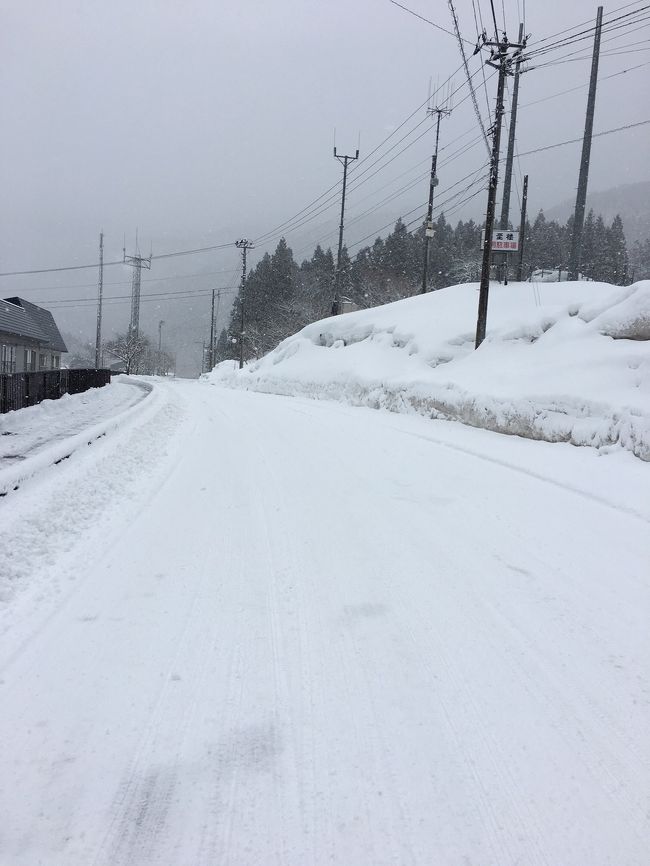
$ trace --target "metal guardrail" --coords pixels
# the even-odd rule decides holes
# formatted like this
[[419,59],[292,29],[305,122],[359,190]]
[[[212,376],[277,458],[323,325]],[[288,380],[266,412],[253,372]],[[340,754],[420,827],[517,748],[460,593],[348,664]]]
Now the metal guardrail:
[[57,399],[66,394],[80,393],[95,387],[101,387],[111,382],[111,371],[107,369],[62,369],[36,372],[26,372],[10,374],[0,374],[0,414],[37,404],[47,399]]

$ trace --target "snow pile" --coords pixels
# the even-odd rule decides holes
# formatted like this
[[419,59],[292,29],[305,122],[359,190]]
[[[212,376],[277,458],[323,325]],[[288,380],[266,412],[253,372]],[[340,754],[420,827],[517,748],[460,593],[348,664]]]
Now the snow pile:
[[593,282],[491,284],[487,338],[478,351],[473,351],[478,293],[478,284],[463,284],[390,304],[315,322],[281,343],[273,352],[238,371],[227,361],[206,376],[211,383],[288,395],[298,395],[457,420],[475,426],[537,439],[601,447],[617,444],[650,461],[650,280],[624,288]]
[[70,457],[72,453],[107,435],[139,412],[141,402],[152,393],[152,383],[128,377],[120,377],[106,386],[73,395],[65,395],[57,400],[46,400],[39,404],[0,415],[0,499],[32,477]]

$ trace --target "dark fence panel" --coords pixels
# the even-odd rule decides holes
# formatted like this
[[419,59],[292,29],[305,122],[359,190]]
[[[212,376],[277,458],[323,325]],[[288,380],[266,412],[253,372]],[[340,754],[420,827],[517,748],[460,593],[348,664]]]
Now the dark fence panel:
[[95,387],[101,387],[111,382],[111,371],[107,369],[72,369],[68,370],[54,370],[26,373],[0,374],[0,414],[25,407],[35,405],[46,399],[59,399],[64,393],[76,394]]

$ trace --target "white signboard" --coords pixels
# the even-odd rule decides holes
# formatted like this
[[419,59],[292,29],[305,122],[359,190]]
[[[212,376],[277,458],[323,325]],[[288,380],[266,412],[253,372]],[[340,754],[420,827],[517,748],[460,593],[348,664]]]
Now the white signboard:
[[[492,243],[491,247],[492,251],[516,252],[519,248],[519,230],[493,230],[492,235]],[[484,249],[485,239],[485,232],[483,229],[481,237],[481,249]]]
[[492,251],[518,251],[519,247],[519,231],[507,230],[496,230],[492,232]]

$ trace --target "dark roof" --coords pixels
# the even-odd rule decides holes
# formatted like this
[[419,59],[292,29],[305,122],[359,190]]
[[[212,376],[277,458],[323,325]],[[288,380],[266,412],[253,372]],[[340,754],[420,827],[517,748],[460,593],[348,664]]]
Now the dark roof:
[[63,340],[56,324],[50,312],[24,299],[17,297],[0,300],[0,330],[9,333],[35,340],[54,351],[67,352],[67,348]]

